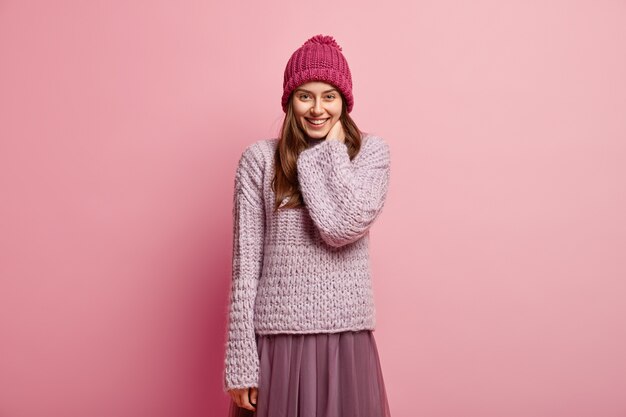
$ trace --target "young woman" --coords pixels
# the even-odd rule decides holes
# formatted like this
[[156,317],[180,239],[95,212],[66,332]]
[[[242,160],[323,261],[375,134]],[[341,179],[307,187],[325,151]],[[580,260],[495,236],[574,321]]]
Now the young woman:
[[288,417],[389,417],[390,413],[377,349],[373,334],[375,327],[375,310],[369,260],[369,229],[383,208],[390,178],[390,154],[388,145],[381,137],[361,132],[349,115],[354,103],[350,70],[341,48],[331,36],[315,35],[292,54],[285,69],[282,102],[285,118],[278,138],[258,140],[243,151],[236,170],[233,206],[233,260],[224,379],[224,388],[231,396],[230,416]]

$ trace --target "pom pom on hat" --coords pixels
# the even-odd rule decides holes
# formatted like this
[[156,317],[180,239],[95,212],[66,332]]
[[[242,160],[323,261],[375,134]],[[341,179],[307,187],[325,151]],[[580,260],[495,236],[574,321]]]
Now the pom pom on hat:
[[339,51],[343,51],[341,47],[335,40],[332,36],[324,35],[319,34],[312,37],[303,44],[303,46],[310,44],[325,44],[333,46],[339,50]]
[[283,91],[281,102],[283,111],[287,112],[287,104],[291,94],[298,86],[310,81],[323,81],[333,85],[342,93],[346,100],[347,112],[351,112],[354,104],[351,73],[347,61],[342,53],[342,49],[332,36],[319,34],[310,38],[299,48],[293,53],[287,63],[284,74]]

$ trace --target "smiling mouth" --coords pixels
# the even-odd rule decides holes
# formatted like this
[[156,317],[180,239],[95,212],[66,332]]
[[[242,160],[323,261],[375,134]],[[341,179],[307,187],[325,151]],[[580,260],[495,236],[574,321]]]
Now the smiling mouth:
[[315,119],[305,118],[310,126],[312,126],[316,128],[319,127],[324,126],[330,118],[320,119]]

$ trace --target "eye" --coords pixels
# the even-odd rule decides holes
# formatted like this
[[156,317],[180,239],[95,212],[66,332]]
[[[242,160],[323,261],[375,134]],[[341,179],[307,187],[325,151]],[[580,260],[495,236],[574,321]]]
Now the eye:
[[335,97],[335,95],[333,94],[329,94],[325,97],[331,97],[329,98],[334,99]]
[[302,94],[300,94],[299,97],[302,101],[303,99],[303,97],[308,97],[308,94],[304,93]]

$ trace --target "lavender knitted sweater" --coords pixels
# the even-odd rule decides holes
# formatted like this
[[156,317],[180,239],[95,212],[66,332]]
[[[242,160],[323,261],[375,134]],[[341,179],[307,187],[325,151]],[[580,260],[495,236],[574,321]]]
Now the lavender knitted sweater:
[[259,364],[255,334],[300,333],[327,333],[351,330],[375,329],[375,310],[369,263],[369,229],[383,208],[387,192],[390,173],[390,154],[388,144],[379,136],[365,135],[358,155],[351,162],[345,143],[335,140],[311,140],[309,147],[300,153],[297,162],[298,179],[305,207],[273,210],[275,196],[271,186],[274,173],[274,154],[278,139],[265,139],[252,143],[243,151],[236,170],[233,205],[233,230],[232,274],[223,389],[257,387]]

